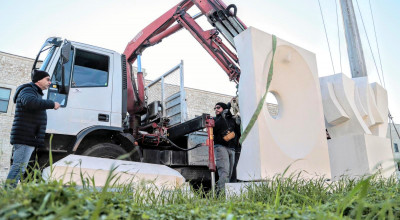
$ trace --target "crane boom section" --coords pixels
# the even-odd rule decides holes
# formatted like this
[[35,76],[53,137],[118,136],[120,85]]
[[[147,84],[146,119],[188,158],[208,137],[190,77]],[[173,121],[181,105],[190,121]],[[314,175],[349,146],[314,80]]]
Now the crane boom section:
[[[128,111],[131,115],[141,112],[144,107],[144,95],[143,74],[139,73],[137,77],[138,85],[132,82],[132,69],[131,65],[146,48],[157,44],[167,37],[184,28],[192,35],[226,73],[231,81],[238,83],[240,76],[240,70],[238,66],[238,59],[235,52],[230,50],[228,46],[226,46],[218,35],[221,33],[231,46],[235,49],[233,38],[247,28],[236,16],[237,10],[235,5],[226,6],[221,0],[183,0],[154,21],[137,34],[128,44],[123,54],[126,56],[127,66],[128,92]],[[186,12],[195,4],[201,11],[201,15],[205,15],[210,23],[214,28],[210,30],[203,30],[195,20],[198,16],[192,17]],[[176,22],[175,26],[171,26]]]

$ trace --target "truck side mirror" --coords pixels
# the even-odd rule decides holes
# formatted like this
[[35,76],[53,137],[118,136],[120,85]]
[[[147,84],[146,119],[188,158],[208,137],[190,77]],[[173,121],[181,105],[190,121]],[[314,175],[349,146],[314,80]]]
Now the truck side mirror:
[[62,46],[61,51],[61,55],[60,53],[61,59],[62,70],[61,75],[61,84],[58,88],[59,93],[62,94],[66,94],[68,93],[65,85],[65,70],[64,65],[69,61],[71,50],[71,42],[67,42]]
[[61,49],[62,64],[64,64],[68,62],[69,60],[71,49],[72,45],[71,47],[71,42],[66,42],[68,43],[65,43]]

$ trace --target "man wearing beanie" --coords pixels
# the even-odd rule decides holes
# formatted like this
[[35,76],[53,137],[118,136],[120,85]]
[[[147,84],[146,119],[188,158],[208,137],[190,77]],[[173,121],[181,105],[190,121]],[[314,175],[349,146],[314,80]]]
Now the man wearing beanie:
[[228,105],[222,102],[217,102],[214,109],[215,111],[216,117],[214,118],[215,122],[214,133],[214,149],[216,160],[216,165],[218,173],[219,179],[217,184],[217,188],[219,192],[224,192],[225,187],[225,183],[229,182],[232,176],[235,159],[235,148],[237,148],[240,135],[240,126],[232,116],[231,112],[229,110]]
[[60,104],[51,100],[42,99],[43,94],[43,90],[48,89],[51,83],[49,74],[47,72],[38,70],[33,70],[32,75],[32,82],[19,86],[16,90],[13,100],[16,105],[14,120],[12,125],[10,142],[13,146],[12,164],[9,172],[5,186],[15,188],[20,178],[24,173],[30,158],[35,148],[40,148],[44,147],[44,140],[47,121],[46,109],[53,109],[57,110],[60,106]]

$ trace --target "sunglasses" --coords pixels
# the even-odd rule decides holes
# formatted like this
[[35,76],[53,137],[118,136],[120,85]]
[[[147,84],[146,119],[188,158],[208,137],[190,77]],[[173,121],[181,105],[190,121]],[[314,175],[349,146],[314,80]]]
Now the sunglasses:
[[213,108],[215,109],[214,110],[222,108],[223,107],[218,106]]

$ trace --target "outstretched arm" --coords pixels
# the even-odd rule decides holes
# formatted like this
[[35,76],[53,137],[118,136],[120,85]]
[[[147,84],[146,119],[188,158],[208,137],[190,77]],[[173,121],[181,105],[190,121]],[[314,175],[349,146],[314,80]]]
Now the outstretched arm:
[[41,110],[52,109],[56,106],[55,105],[54,101],[50,100],[45,100],[37,97],[34,90],[31,88],[24,88],[19,95],[22,105],[28,109],[33,110]]

